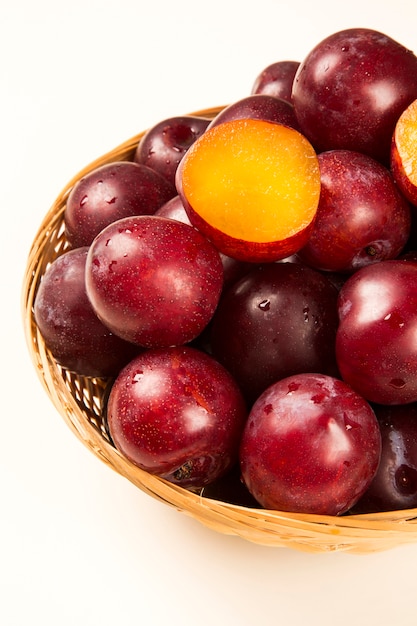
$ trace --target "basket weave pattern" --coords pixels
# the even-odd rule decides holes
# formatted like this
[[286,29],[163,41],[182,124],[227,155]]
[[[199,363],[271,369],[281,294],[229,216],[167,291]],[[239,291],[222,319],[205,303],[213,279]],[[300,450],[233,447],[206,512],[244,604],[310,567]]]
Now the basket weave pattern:
[[[95,161],[79,173],[62,191],[42,221],[29,253],[23,284],[22,309],[24,328],[29,350],[37,373],[48,395],[62,417],[79,440],[107,465],[151,496],[190,515],[203,524],[221,533],[240,536],[244,539],[263,545],[279,547],[289,547],[308,552],[348,551],[354,553],[367,553],[388,549],[403,544],[417,542],[417,509],[367,515],[349,515],[337,517],[295,514],[241,507],[206,498],[144,472],[124,458],[112,445],[102,417],[104,403],[109,384],[106,380],[79,376],[65,370],[57,364],[47,349],[34,320],[33,305],[39,283],[48,265],[66,250],[63,219],[67,197],[74,184],[88,172],[106,163],[132,159],[138,142],[144,133],[141,133]],[[221,109],[211,108],[194,114],[212,117]]]

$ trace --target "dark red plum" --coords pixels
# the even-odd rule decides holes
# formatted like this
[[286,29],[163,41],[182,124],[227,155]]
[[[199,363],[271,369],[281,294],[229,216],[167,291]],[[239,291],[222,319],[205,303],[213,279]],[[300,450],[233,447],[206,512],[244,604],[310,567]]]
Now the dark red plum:
[[190,342],[201,333],[211,319],[217,305],[223,285],[223,267],[219,254],[212,244],[193,227],[175,220],[153,215],[125,218],[106,227],[95,239],[89,249],[86,266],[86,287],[88,296],[96,313],[107,327],[122,338],[147,348],[179,345]]
[[147,167],[127,161],[122,161],[103,165],[83,177],[75,184],[68,197],[64,215],[66,239],[73,248],[90,245],[95,237],[104,227],[117,220],[127,216],[146,215],[152,214],[161,206],[176,194],[176,190],[158,173]]
[[264,68],[256,78],[252,87],[251,94],[257,94],[270,95],[287,101],[292,103],[292,94],[293,82],[300,63],[292,60],[285,60],[273,63]]
[[243,433],[240,451],[240,460],[243,479],[250,492],[264,508],[295,512],[326,515],[340,515],[348,511],[359,499],[369,486],[377,470],[381,453],[381,437],[378,423],[373,409],[363,398],[342,381],[328,376],[304,373],[283,379],[267,389],[252,407]]
[[132,462],[147,471],[186,488],[199,488],[217,479],[231,469],[237,462],[241,436],[247,416],[247,410],[240,391],[231,375],[211,357],[193,348],[188,347],[172,348],[147,350],[126,366],[119,375],[110,392],[107,408],[107,419],[109,431],[116,448]]
[[388,165],[390,161],[391,140],[397,120],[406,107],[417,97],[417,58],[413,52],[383,33],[368,28],[353,28],[334,33],[316,45],[301,63],[294,80],[292,96],[296,114],[301,130],[319,152],[332,149],[348,149],[365,153]]
[[211,128],[225,122],[242,119],[259,119],[282,124],[290,127],[299,130],[299,125],[295,114],[293,105],[287,101],[283,99],[268,95],[257,94],[248,96],[232,103],[220,111],[211,122],[208,128]]
[[363,266],[397,257],[403,249],[409,238],[411,226],[411,213],[409,204],[398,190],[388,169],[376,160],[358,152],[347,150],[334,150],[324,152],[318,155],[321,177],[321,190],[319,204],[311,235],[305,247],[298,253],[302,260],[316,269],[338,272],[352,273]]
[[124,341],[112,333],[97,317],[86,294],[85,281],[85,270],[88,246],[66,252],[51,264],[43,276],[34,301],[34,314],[37,325],[48,348],[57,362],[63,367],[80,375],[91,377],[104,377],[115,376],[125,364],[139,352],[138,347]]
[[344,284],[339,293],[338,309],[340,320],[336,337],[336,356],[340,374],[347,383],[370,402],[387,405],[405,404],[417,401],[417,264],[412,262],[394,260],[385,261],[359,269]]
[[134,161],[148,166],[166,178],[171,184],[175,186],[175,172],[180,161],[188,149],[205,130],[210,123],[210,119],[198,116],[189,115],[172,117],[161,121],[149,129],[140,140],[134,155]]
[[354,513],[369,513],[413,508],[417,507],[417,403],[389,407],[375,404],[374,409],[379,422],[382,440],[382,448],[381,459],[378,470],[369,487],[354,508]]
[[257,268],[238,281],[224,292],[212,320],[211,329],[211,345],[213,354],[236,378],[248,402],[252,403],[269,385],[286,376],[307,371],[337,374],[335,355],[335,337],[338,324],[337,309],[337,290],[324,275],[308,267],[292,263],[273,263]]

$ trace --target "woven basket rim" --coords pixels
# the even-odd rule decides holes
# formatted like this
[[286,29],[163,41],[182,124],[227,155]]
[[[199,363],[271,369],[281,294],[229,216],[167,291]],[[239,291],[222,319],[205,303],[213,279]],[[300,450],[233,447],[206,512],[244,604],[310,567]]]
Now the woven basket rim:
[[[105,464],[149,495],[191,516],[206,526],[220,533],[237,536],[258,544],[277,547],[288,547],[307,552],[343,551],[364,554],[387,549],[404,544],[417,542],[417,508],[412,509],[371,514],[347,515],[337,517],[253,509],[218,501],[189,491],[143,471],[124,458],[103,435],[103,431],[94,422],[94,411],[100,411],[99,397],[108,381],[78,377],[69,383],[68,373],[57,364],[48,350],[34,320],[33,305],[39,283],[44,272],[51,260],[66,251],[63,235],[63,217],[68,194],[77,181],[95,168],[110,162],[132,159],[137,144],[146,131],[142,131],[92,162],[75,175],[62,190],[42,220],[29,251],[22,287],[21,306],[25,338],[34,367],[45,390],[58,412],[78,439]],[[218,106],[188,114],[213,117],[225,106]],[[83,397],[88,397],[92,407],[90,411],[93,420],[87,418],[83,405]]]

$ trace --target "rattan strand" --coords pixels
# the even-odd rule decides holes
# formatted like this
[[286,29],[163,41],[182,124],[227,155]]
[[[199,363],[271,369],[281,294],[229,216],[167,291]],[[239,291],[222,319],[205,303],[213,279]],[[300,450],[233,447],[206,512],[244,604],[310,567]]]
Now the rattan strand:
[[[39,282],[49,264],[67,249],[64,234],[63,222],[66,199],[73,185],[88,172],[105,163],[131,159],[138,142],[144,133],[140,133],[90,164],[75,176],[61,192],[41,223],[29,253],[22,289],[22,309],[24,329],[30,354],[38,376],[53,404],[78,439],[103,462],[151,496],[189,515],[206,526],[220,533],[236,536],[261,545],[293,548],[301,551],[318,553],[340,551],[362,554],[389,549],[401,545],[417,542],[417,509],[366,515],[349,515],[338,517],[294,514],[241,507],[202,497],[142,471],[120,455],[111,444],[102,417],[104,398],[109,384],[106,380],[85,378],[63,370],[55,361],[47,349],[34,321],[33,306]],[[223,107],[217,107],[194,113],[212,117]]]

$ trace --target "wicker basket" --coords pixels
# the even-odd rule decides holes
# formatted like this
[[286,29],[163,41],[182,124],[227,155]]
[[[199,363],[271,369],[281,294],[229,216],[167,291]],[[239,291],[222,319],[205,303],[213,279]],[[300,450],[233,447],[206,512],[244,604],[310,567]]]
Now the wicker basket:
[[[55,407],[78,438],[101,460],[146,493],[190,515],[203,524],[221,533],[238,536],[255,543],[269,546],[289,547],[308,552],[348,551],[354,553],[370,553],[417,541],[417,509],[367,515],[349,515],[338,517],[294,514],[258,509],[251,509],[221,502],[192,493],[143,471],[121,456],[111,444],[102,417],[102,410],[109,381],[82,377],[62,369],[55,361],[47,349],[34,321],[33,303],[40,280],[48,265],[66,250],[63,222],[64,209],[69,192],[77,180],[100,165],[121,160],[131,160],[143,132],[92,163],[79,173],[63,190],[43,220],[30,250],[23,284],[22,307],[25,332],[30,353],[38,375]],[[211,108],[194,114],[212,117],[221,109]]]

